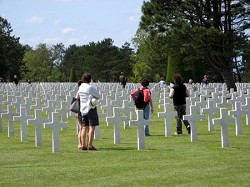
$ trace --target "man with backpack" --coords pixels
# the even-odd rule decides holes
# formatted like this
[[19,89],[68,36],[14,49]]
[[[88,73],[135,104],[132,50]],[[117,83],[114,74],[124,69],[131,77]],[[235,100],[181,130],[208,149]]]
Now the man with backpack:
[[[131,93],[131,97],[132,97],[135,103],[137,110],[143,110],[144,119],[147,120],[149,119],[150,109],[152,114],[154,110],[153,106],[153,102],[151,96],[151,92],[148,87],[149,86],[149,82],[147,79],[143,79],[141,83],[141,87],[135,90]],[[148,125],[145,125],[144,128],[144,132],[145,136],[150,136],[149,129]]]
[[127,78],[125,77],[123,72],[121,72],[121,75],[119,77],[119,81],[123,88],[125,88],[127,82]]

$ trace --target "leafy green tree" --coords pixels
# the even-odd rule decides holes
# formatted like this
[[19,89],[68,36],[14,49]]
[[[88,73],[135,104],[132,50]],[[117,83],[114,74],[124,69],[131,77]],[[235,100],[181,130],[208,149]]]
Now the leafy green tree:
[[242,75],[242,77],[243,81],[248,82],[250,82],[250,41],[248,41],[245,46],[244,49],[242,57],[242,60],[244,68],[242,72],[243,72]]
[[62,67],[62,62],[64,58],[65,52],[66,49],[62,43],[59,43],[55,45],[51,45],[53,46],[49,48],[51,56],[53,63],[53,71],[54,71],[53,75],[53,79],[61,82],[66,81],[65,77],[62,75],[64,75],[64,71]]
[[149,35],[145,32],[139,28],[137,31],[136,35],[132,38],[133,43],[137,48],[136,54],[132,56],[135,60],[135,55],[137,56],[136,58],[136,62],[140,62],[142,61],[148,65],[150,67],[151,71],[148,76],[150,80],[158,82],[160,79],[160,77],[166,74],[167,62],[167,58],[168,52],[166,46],[166,37],[162,36],[158,34],[154,36]]
[[183,77],[181,68],[183,67],[181,62],[182,62],[179,57],[181,56],[175,55],[170,54],[168,57],[168,65],[166,82],[168,83],[173,82],[173,78],[172,78],[175,73],[178,73],[182,75],[182,77]]
[[168,33],[168,42],[167,40],[168,46],[168,53],[170,57],[168,60],[168,68],[172,69],[171,70],[167,70],[167,77],[172,77],[174,73],[180,73],[184,81],[189,81],[187,80],[191,79],[195,82],[199,82],[201,81],[201,77],[203,77],[204,71],[207,75],[208,74],[209,68],[206,64],[204,57],[203,56],[205,55],[199,55],[194,47],[194,45],[190,45],[189,40],[189,38],[184,34],[183,33],[183,28],[186,24],[181,21],[175,23],[174,27],[171,28]]
[[[81,48],[78,46],[74,45],[70,45],[69,47],[65,49],[65,53],[63,59],[61,63],[61,68],[63,79],[63,80],[67,82],[69,78],[71,72],[71,68],[74,67],[76,76],[80,78],[84,70],[83,68],[85,67],[84,60],[84,51],[81,51]],[[80,54],[83,54],[82,60],[81,58],[80,58]]]
[[77,82],[78,81],[76,76],[74,68],[72,66],[69,80],[69,82]]
[[144,80],[145,78],[150,80],[149,74],[150,76],[151,69],[146,63],[142,62],[139,62],[133,65],[133,73],[134,75],[135,76],[131,77],[131,81],[134,82],[141,82],[143,78]]
[[245,31],[250,27],[249,21],[250,9],[249,11],[250,2],[246,0],[239,1],[225,0],[224,1],[218,0],[204,0],[196,1],[190,0],[180,1],[172,0],[168,1],[160,0],[145,1],[142,8],[143,15],[141,19],[140,28],[144,30],[149,34],[153,36],[159,33],[165,34],[167,38],[171,37],[171,31],[175,28],[180,28],[179,32],[174,33],[179,35],[179,38],[183,38],[181,45],[178,43],[180,50],[180,52],[185,54],[192,45],[196,53],[196,56],[204,56],[204,60],[200,59],[204,67],[208,65],[208,70],[212,68],[221,74],[228,88],[232,88],[236,89],[233,77],[234,60],[235,54],[238,50],[235,44],[234,37],[241,35],[245,35]]
[[52,69],[54,69],[53,65],[53,61],[50,50],[46,45],[47,44],[39,44],[36,50],[30,50],[25,53],[23,60],[23,64],[22,69],[26,70],[25,71],[25,77],[33,81],[47,82],[50,78],[50,81],[59,81],[57,80],[52,80],[51,78],[52,72],[57,72]]
[[113,41],[109,38],[108,38],[98,42],[91,42],[87,45],[79,46],[74,45],[65,50],[65,54],[64,58],[62,62],[62,68],[64,71],[66,77],[69,77],[71,68],[74,67],[77,77],[81,77],[84,72],[90,72],[94,80],[98,80],[102,82],[118,82],[118,78],[121,71],[125,72],[126,76],[132,75],[132,72],[130,56],[133,52],[128,43],[126,43],[121,47],[123,48],[119,48],[113,45]]
[[13,31],[10,24],[8,21],[0,16],[0,76],[1,76],[6,80],[12,81],[13,76],[16,75],[20,78],[20,67],[22,63],[22,59],[25,49],[19,42],[19,38],[16,37],[11,35]]

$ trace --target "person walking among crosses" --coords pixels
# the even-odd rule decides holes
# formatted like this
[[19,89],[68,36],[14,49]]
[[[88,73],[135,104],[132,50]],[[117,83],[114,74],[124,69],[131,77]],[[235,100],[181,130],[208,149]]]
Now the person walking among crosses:
[[[151,93],[148,87],[149,86],[149,82],[147,79],[143,79],[141,83],[141,87],[133,91],[131,94],[132,99],[135,101],[136,108],[139,110],[143,110],[143,115],[145,120],[147,120],[149,119],[150,109],[152,114],[154,110],[153,106],[153,102],[151,97]],[[149,129],[148,125],[145,125],[144,128],[144,132],[145,136],[150,136]],[[141,101],[145,102],[141,104],[139,97],[140,97],[139,94],[142,94],[142,96],[141,96],[143,100]]]
[[170,89],[169,97],[173,99],[174,110],[177,112],[176,121],[177,122],[176,127],[176,134],[182,134],[182,120],[184,124],[185,125],[189,135],[190,133],[191,127],[188,121],[183,119],[182,117],[186,114],[186,97],[189,97],[189,93],[186,87],[182,82],[182,78],[181,78],[180,74],[174,74],[173,78],[174,82],[174,86],[171,88]]
[[127,78],[125,76],[123,72],[121,72],[121,75],[119,77],[119,81],[123,88],[125,88],[127,82]]

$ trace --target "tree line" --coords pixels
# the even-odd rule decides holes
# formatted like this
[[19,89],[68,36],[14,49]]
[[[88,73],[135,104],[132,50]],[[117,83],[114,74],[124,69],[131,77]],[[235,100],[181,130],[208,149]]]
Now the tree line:
[[35,50],[26,45],[24,46],[19,43],[19,38],[11,35],[12,30],[8,21],[0,17],[0,67],[0,75],[6,79],[10,79],[15,74],[19,75],[22,79],[30,79],[36,81],[71,81],[79,79],[83,72],[88,71],[93,75],[94,79],[104,82],[117,82],[121,71],[125,72],[130,82],[138,82],[143,78],[147,78],[153,82],[158,82],[163,75],[168,83],[172,81],[172,75],[175,73],[180,73],[185,81],[192,79],[196,82],[200,82],[204,74],[208,75],[211,82],[225,82],[228,88],[233,88],[236,90],[235,82],[246,82],[250,80],[249,70],[250,48],[249,38],[250,22],[250,2],[246,0],[184,0],[151,0],[144,2],[141,8],[142,15],[138,29],[132,39],[133,49],[130,43],[126,43],[121,47],[114,46],[112,38],[106,38],[98,42],[91,42],[88,44],[80,46],[72,45],[66,48],[62,43],[51,46],[44,44],[39,44]]

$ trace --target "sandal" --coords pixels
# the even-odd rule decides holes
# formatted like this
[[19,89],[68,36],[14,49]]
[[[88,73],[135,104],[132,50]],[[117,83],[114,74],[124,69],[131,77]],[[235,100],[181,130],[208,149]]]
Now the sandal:
[[85,150],[87,150],[87,148],[88,147],[84,146],[80,149]]
[[93,145],[89,147],[88,146],[88,150],[97,150]]

